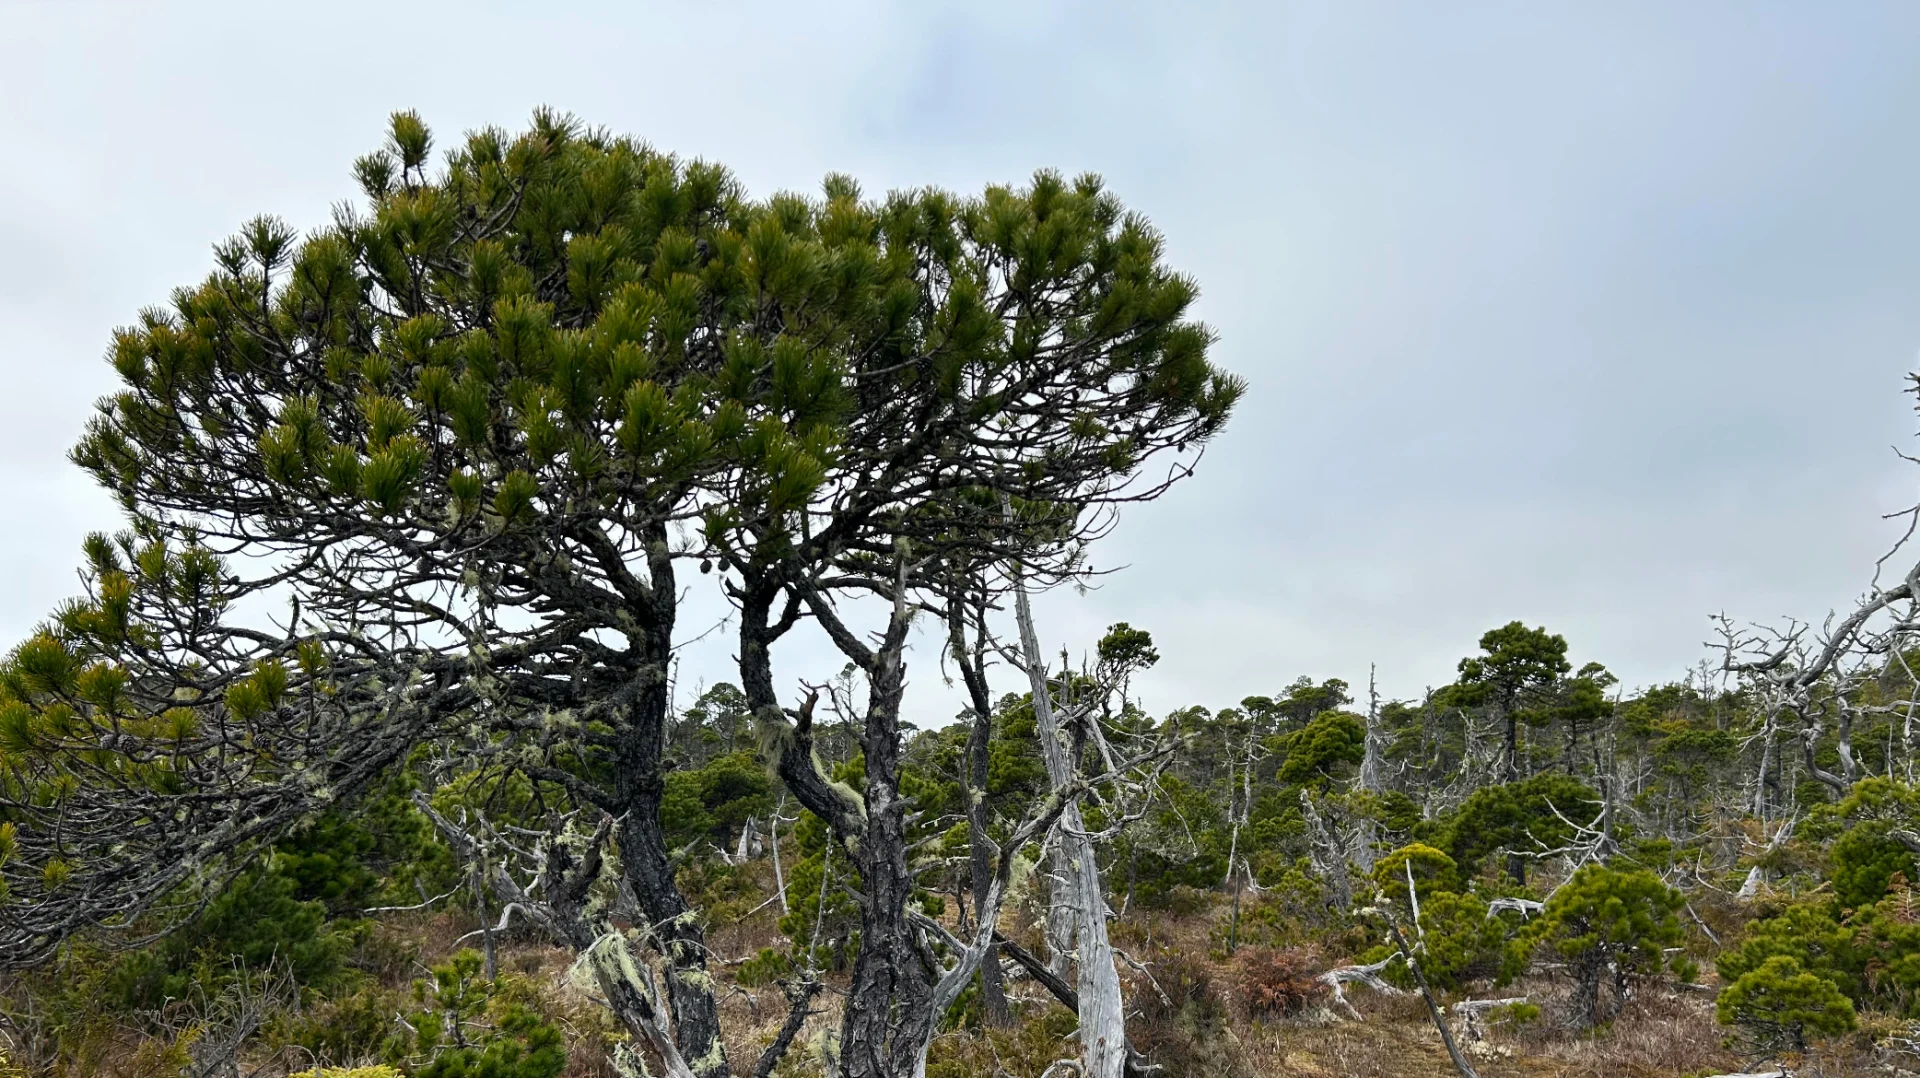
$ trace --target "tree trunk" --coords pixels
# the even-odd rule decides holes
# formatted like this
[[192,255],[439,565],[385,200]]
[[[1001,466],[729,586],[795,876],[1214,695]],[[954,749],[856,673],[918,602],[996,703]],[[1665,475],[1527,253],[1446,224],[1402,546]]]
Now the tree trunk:
[[776,890],[783,913],[790,912],[790,904],[786,892],[786,883],[781,860],[779,826],[782,821],[786,803],[786,794],[783,792],[770,820],[770,849],[776,884]]
[[1518,720],[1510,705],[1503,710],[1506,727],[1505,740],[1505,758],[1503,770],[1503,783],[1512,783],[1519,779],[1518,760]]
[[1074,950],[1075,909],[1079,900],[1073,891],[1071,878],[1073,870],[1067,853],[1062,847],[1058,833],[1050,836],[1045,844],[1048,883],[1044,924],[1048,968],[1056,976],[1064,978],[1070,975]]
[[639,682],[615,748],[616,790],[625,812],[618,830],[624,878],[650,925],[653,941],[669,964],[667,992],[675,1043],[696,1078],[726,1078],[730,1073],[721,1038],[703,931],[677,887],[659,816],[665,783],[664,753],[670,686],[668,674],[677,595],[665,529],[649,536],[651,602],[640,611],[637,650],[641,650]]
[[810,608],[840,649],[867,674],[868,700],[860,737],[865,765],[864,799],[825,777],[813,752],[811,697],[789,724],[774,692],[769,645],[793,623],[793,606],[776,621],[771,619],[772,601],[779,588],[750,578],[743,591],[739,657],[743,687],[777,771],[798,801],[825,821],[856,864],[861,892],[861,938],[844,1004],[838,1074],[847,1078],[897,1078],[913,1074],[933,1027],[933,975],[917,944],[918,937],[906,912],[914,887],[908,858],[905,803],[900,794],[900,705],[905,685],[902,657],[912,614],[901,591],[879,648],[866,647],[816,592],[805,595]]
[[654,943],[668,962],[667,992],[674,1042],[696,1078],[723,1078],[730,1073],[722,1044],[703,931],[677,887],[659,816],[665,780],[660,754],[665,708],[664,659],[658,674],[659,691],[643,691],[634,710],[640,713],[632,726],[621,768],[623,803],[628,807],[618,829],[623,875],[650,927]]
[[[954,661],[961,671],[973,715],[966,751],[966,808],[969,827],[969,871],[976,921],[997,918],[997,909],[989,909],[989,889],[994,867],[985,838],[991,822],[986,799],[990,775],[991,723],[992,708],[980,646],[969,648],[966,636],[967,605],[962,595],[949,596],[949,645]],[[998,951],[989,934],[987,947],[980,964],[983,1008],[988,1025],[1003,1028],[1013,1025],[1013,1016],[1005,992]],[[981,624],[977,635],[984,637],[985,628]]]
[[[1099,870],[1091,840],[1086,837],[1077,803],[1066,806],[1057,827],[1059,886],[1056,902],[1067,903],[1074,918],[1074,946],[1078,961],[1078,1004],[1086,1078],[1121,1078],[1127,1061],[1123,1000],[1107,927],[1107,909]],[[1074,780],[1075,762],[1068,759],[1067,747],[1054,710],[1025,587],[1016,585],[1016,608],[1021,640],[1022,659],[1028,675],[1042,753],[1050,781],[1058,788]]]
[[1477,1073],[1462,1053],[1455,1040],[1433,993],[1423,974],[1416,956],[1409,946],[1398,924],[1390,914],[1385,917],[1392,940],[1405,962],[1427,1007],[1430,1016],[1456,1069],[1463,1078],[1478,1078]]
[[[967,813],[971,838],[969,865],[975,917],[981,921],[998,913],[988,909],[989,883],[993,869],[985,838],[990,823],[986,800],[989,771],[991,717],[982,705],[983,692],[975,700],[973,725],[968,744],[968,766]],[[1012,1025],[1013,1017],[1005,993],[997,947],[990,942],[981,962],[982,992],[985,1016],[989,1025],[1003,1028]]]
[[1375,681],[1374,668],[1370,665],[1369,682],[1369,706],[1366,720],[1363,757],[1358,776],[1358,787],[1369,793],[1379,794],[1385,788],[1382,772],[1383,735],[1380,729],[1379,700]]
[[915,944],[907,912],[914,885],[907,857],[906,805],[900,794],[899,758],[900,752],[899,709],[904,688],[903,651],[909,615],[898,605],[884,641],[868,671],[869,697],[862,738],[865,761],[866,835],[855,852],[865,894],[861,919],[861,939],[846,1000],[842,1028],[841,1073],[847,1078],[892,1078],[913,1073],[936,1018],[931,1011],[933,979]]
[[1852,784],[1845,777],[1823,770],[1816,762],[1816,743],[1821,732],[1818,720],[1808,715],[1803,715],[1802,745],[1805,765],[1810,776],[1833,790],[1838,797],[1845,797]]

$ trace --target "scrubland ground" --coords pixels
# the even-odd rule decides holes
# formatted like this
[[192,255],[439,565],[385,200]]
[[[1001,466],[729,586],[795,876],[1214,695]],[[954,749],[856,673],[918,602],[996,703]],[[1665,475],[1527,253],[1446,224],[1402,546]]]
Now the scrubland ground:
[[[48,995],[48,981],[9,983],[11,1049],[0,1075],[50,1074],[68,1078],[165,1078],[222,1073],[209,1057],[243,1025],[238,1074],[269,1078],[308,1073],[375,1078],[406,1074],[493,1075],[491,1071],[435,1070],[395,1053],[392,1032],[431,1013],[453,956],[480,943],[471,913],[392,913],[365,927],[351,960],[355,987],[323,996],[284,984],[262,986],[249,1006],[236,1007],[231,998],[168,1001],[155,1011],[114,1014],[97,1005],[87,1014],[87,985],[111,960],[77,954],[42,978],[72,977],[75,993]],[[1333,1005],[1312,974],[1343,961],[1306,946],[1279,951],[1248,945],[1230,956],[1220,942],[1228,910],[1217,907],[1179,912],[1133,910],[1115,923],[1114,936],[1126,959],[1132,1040],[1170,1076],[1237,1078],[1441,1078],[1457,1074],[1419,996],[1348,987],[1346,996],[1358,1018]],[[1503,986],[1475,985],[1446,999],[1527,996],[1542,1012],[1526,1021],[1494,1018],[1477,1031],[1453,1027],[1482,1078],[1691,1078],[1759,1067],[1727,1046],[1726,1030],[1714,1023],[1712,984],[1652,983],[1639,988],[1617,1018],[1593,1031],[1578,1031],[1562,1020],[1569,985],[1548,973]],[[572,968],[573,954],[511,929],[496,937],[497,976],[490,985],[476,974],[462,983],[482,1002],[469,1019],[476,1027],[515,1005],[558,1030],[565,1078],[619,1078],[609,1054],[621,1036]],[[1009,1029],[986,1029],[976,999],[965,997],[932,1045],[930,1078],[982,1075],[1033,1078],[1076,1051],[1074,1015],[1011,965],[1007,988],[1016,1019]],[[742,974],[752,956],[784,944],[774,906],[711,927],[728,1053],[736,1073],[748,1073],[788,1013],[780,987]],[[1920,1073],[1920,1058],[1886,1048],[1898,1025],[1867,1016],[1859,1032],[1786,1060],[1796,1076]],[[838,1024],[843,973],[832,973],[812,1016],[775,1073],[783,1078],[820,1074]],[[60,1050],[34,1041],[35,1019],[68,1023]],[[74,1013],[19,1014],[18,1002],[37,998]],[[1037,949],[1039,932],[1029,921],[1008,926]]]

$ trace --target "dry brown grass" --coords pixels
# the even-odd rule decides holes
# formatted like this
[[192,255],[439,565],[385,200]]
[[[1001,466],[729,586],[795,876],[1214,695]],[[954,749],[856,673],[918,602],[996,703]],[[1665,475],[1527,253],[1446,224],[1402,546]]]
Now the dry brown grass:
[[[1153,1019],[1152,985],[1128,967],[1129,1004],[1159,1024],[1133,1031],[1143,1046],[1158,1036],[1161,1053],[1202,1068],[1199,1078],[1452,1078],[1455,1072],[1418,996],[1381,996],[1352,987],[1348,993],[1364,1021],[1335,1020],[1320,1006],[1295,1016],[1252,1020],[1244,998],[1245,963],[1214,952],[1213,925],[1223,910],[1192,916],[1136,911],[1113,927],[1115,943],[1168,981],[1200,975],[1217,1002],[1196,1012],[1176,1007]],[[1611,1026],[1584,1034],[1563,1029],[1552,1020],[1564,984],[1545,977],[1507,988],[1478,987],[1475,996],[1527,994],[1549,1012],[1538,1021],[1515,1028],[1494,1028],[1488,1042],[1475,1048],[1475,1064],[1483,1078],[1675,1078],[1737,1071],[1750,1062],[1723,1048],[1724,1032],[1714,1023],[1710,991],[1651,991],[1635,1001]],[[940,1073],[1034,1078],[1050,1060],[1074,1053],[1072,1017],[1027,977],[1015,976],[1007,984],[1022,1023],[990,1037],[968,1030],[943,1033],[934,1054]],[[736,1073],[749,1073],[787,1015],[787,1002],[777,985],[748,990],[734,980],[737,964],[765,947],[783,946],[776,905],[712,926],[710,934],[727,1052]],[[567,1039],[571,1056],[563,1078],[615,1078],[607,1053],[622,1036],[599,1005],[567,976],[573,954],[512,932],[500,941],[500,968],[535,981]],[[396,955],[374,972],[382,982],[402,984],[472,940],[455,942],[476,925],[468,912],[443,911],[392,918],[380,927],[378,949]],[[85,1071],[117,1078],[159,1078],[171,1063],[168,1042],[105,1028]],[[840,995],[830,990],[814,998],[815,1011],[778,1072],[781,1078],[812,1078],[822,1073],[818,1045],[839,1026]],[[1798,1061],[1794,1073],[1810,1078],[1890,1073],[1875,1059],[1871,1036],[1866,1032]],[[1023,934],[1038,947],[1034,924]],[[1339,957],[1323,956],[1313,961],[1337,965]],[[831,982],[844,989],[844,973]],[[1186,1078],[1177,1068],[1167,1078]]]
[[1559,1078],[1661,1078],[1738,1070],[1741,1060],[1723,1046],[1724,1032],[1714,1021],[1711,996],[1704,993],[1653,993],[1634,1001],[1612,1025],[1587,1035],[1557,1032],[1545,1027],[1515,1040],[1514,1047],[1538,1066],[1533,1073],[1552,1074]]

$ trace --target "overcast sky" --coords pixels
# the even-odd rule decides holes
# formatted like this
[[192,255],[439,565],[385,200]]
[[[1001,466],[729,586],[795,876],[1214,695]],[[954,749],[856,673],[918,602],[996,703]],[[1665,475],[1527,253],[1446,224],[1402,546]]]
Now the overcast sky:
[[[0,0],[0,498],[0,635],[15,640],[74,589],[79,537],[116,521],[111,503],[63,458],[112,373],[102,358],[110,330],[210,269],[209,245],[260,211],[309,227],[354,191],[348,164],[380,142],[390,110],[416,107],[443,138],[482,124],[517,126],[543,102],[683,155],[726,162],[755,193],[816,189],[824,172],[850,171],[871,191],[932,184],[967,191],[1048,168],[1095,171],[1166,233],[1170,262],[1199,279],[1220,362],[1249,380],[1246,400],[1191,482],[1128,517],[1095,561],[1128,566],[1092,594],[1048,596],[1042,633],[1080,649],[1117,619],[1153,630],[1164,659],[1142,688],[1155,710],[1273,692],[1300,673],[1364,682],[1371,661],[1392,696],[1445,682],[1484,629],[1517,618],[1549,627],[1635,685],[1670,680],[1703,657],[1709,614],[1817,617],[1857,595],[1892,532],[1879,515],[1913,502],[1917,472],[1894,457],[1916,429],[1903,386],[1920,341],[1920,5],[1398,4],[699,3],[213,4]],[[911,663],[910,718],[939,722],[953,709],[925,649]],[[726,647],[690,648],[683,684],[726,675]],[[818,677],[830,656],[801,649],[785,669]]]

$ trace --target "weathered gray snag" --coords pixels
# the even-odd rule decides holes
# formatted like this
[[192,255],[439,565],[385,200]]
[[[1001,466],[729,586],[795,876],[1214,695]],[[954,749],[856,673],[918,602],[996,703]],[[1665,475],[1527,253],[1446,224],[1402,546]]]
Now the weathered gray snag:
[[[1127,1059],[1123,998],[1107,927],[1107,906],[1095,851],[1084,830],[1077,804],[1066,805],[1061,814],[1055,840],[1062,862],[1054,900],[1073,914],[1074,952],[1077,959],[1080,1031],[1087,1078],[1121,1078]],[[1025,587],[1016,583],[1015,591],[1021,663],[1029,682],[1043,758],[1050,781],[1058,788],[1074,782],[1076,766],[1067,757],[1067,745],[1057,718]]]

